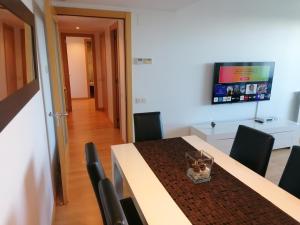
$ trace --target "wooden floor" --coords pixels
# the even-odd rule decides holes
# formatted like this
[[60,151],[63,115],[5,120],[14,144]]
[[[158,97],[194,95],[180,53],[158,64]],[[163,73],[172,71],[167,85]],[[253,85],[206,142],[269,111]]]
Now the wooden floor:
[[94,101],[92,98],[87,100],[75,100],[72,102],[73,110],[68,119],[70,151],[69,176],[69,203],[65,206],[57,206],[55,213],[55,225],[101,225],[102,223],[99,210],[93,190],[86,170],[86,166],[84,156],[84,144],[88,142],[94,142],[98,148],[98,153],[108,177],[111,177],[110,145],[122,143],[120,133],[118,129],[114,129],[112,124],[104,113],[99,111],[95,111]]

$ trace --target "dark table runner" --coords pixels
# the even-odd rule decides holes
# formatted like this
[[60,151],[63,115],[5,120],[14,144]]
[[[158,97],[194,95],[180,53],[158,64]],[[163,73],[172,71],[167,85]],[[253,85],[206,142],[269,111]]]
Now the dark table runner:
[[186,175],[185,151],[197,151],[196,149],[181,138],[174,138],[164,140],[135,143],[136,147],[162,184],[180,208],[191,222],[194,225],[250,225],[291,225],[300,224],[295,220],[270,202],[226,171],[215,163],[212,170],[212,178],[210,182],[201,184],[194,184]]

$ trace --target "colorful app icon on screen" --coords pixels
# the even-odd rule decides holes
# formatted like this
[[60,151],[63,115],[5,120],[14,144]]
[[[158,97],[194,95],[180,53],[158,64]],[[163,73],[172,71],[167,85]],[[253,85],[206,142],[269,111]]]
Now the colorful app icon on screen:
[[240,87],[240,92],[241,94],[245,94],[246,90],[246,85],[245,84],[241,84]]
[[227,86],[227,94],[228,96],[232,96],[233,94],[233,86]]
[[266,94],[268,91],[268,87],[267,83],[261,83],[257,85],[257,94]]
[[240,95],[240,85],[234,85],[233,88],[233,95],[238,96],[236,95]]
[[251,94],[256,94],[257,92],[257,84],[247,84],[246,87],[246,94],[250,95]]
[[222,85],[219,84],[215,85],[215,96],[226,96],[227,94],[227,90],[225,85]]

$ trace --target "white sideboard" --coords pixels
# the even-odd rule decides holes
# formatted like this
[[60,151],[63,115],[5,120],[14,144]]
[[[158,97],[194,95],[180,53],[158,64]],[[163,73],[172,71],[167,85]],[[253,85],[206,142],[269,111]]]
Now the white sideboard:
[[202,139],[221,150],[227,154],[229,154],[239,125],[244,125],[271,134],[275,139],[275,141],[273,149],[278,149],[283,148],[290,147],[294,145],[299,145],[299,133],[300,125],[294,122],[287,120],[278,120],[270,122],[258,123],[253,120],[239,120],[241,121],[220,122],[216,122],[216,127],[212,128],[210,123],[204,123],[195,125],[191,127],[190,134],[199,136]]

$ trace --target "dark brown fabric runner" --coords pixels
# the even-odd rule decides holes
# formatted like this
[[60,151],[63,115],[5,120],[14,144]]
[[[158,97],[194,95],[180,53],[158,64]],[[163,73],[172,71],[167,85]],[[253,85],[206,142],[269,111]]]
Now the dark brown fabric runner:
[[136,147],[155,174],[168,192],[190,221],[195,225],[262,225],[291,225],[300,224],[281,210],[226,171],[215,163],[212,170],[212,178],[210,182],[201,184],[193,184],[186,175],[185,151],[197,150],[181,138],[174,138],[164,140],[135,143]]

